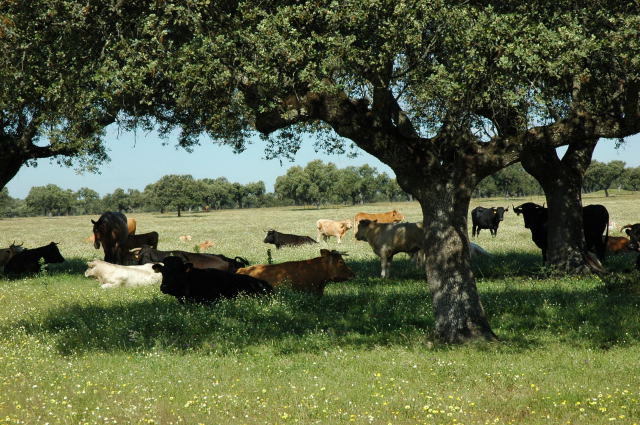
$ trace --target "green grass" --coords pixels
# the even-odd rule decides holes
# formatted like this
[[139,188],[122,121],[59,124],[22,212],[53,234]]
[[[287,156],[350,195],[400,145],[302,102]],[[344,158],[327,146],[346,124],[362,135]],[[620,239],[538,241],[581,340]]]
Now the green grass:
[[[481,298],[491,324],[502,342],[454,347],[434,343],[431,301],[425,281],[403,253],[394,259],[389,281],[379,279],[380,264],[366,243],[354,241],[351,230],[340,247],[332,240],[328,245],[348,252],[347,260],[358,277],[354,281],[329,284],[322,299],[282,290],[270,299],[243,298],[223,301],[213,306],[181,305],[155,288],[101,290],[96,281],[83,277],[86,261],[103,255],[84,240],[91,230],[90,217],[0,219],[0,247],[16,240],[32,248],[55,240],[68,261],[34,277],[13,279],[0,278],[0,424],[149,424],[348,424],[631,424],[640,422],[640,334],[638,274],[614,273],[605,277],[546,277],[539,254],[520,218],[509,212],[494,239],[485,231],[474,240],[494,255],[475,264]],[[271,228],[315,237],[315,221],[319,218],[347,219],[359,211],[385,211],[397,206],[412,222],[421,219],[417,202],[317,209],[294,208],[229,211],[184,215],[136,214],[139,232],[158,230],[161,249],[189,249],[208,238],[217,244],[207,251],[248,258],[254,264],[268,261],[263,230]],[[637,221],[638,197],[626,193],[608,198],[588,196],[585,203],[604,203],[619,226]],[[271,250],[274,262],[315,257],[324,245]],[[611,257],[606,264],[615,272],[634,266],[635,254]],[[519,204],[523,199],[475,201],[472,206]],[[194,237],[188,245],[177,240],[183,233]]]

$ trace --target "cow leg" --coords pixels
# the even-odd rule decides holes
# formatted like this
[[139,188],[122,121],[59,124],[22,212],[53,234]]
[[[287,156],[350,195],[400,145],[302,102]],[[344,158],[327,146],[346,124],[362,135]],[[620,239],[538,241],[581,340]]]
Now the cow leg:
[[477,233],[477,226],[475,225],[473,225],[472,230],[472,237],[475,237]]
[[387,257],[385,256],[381,256],[381,277],[384,278],[388,278],[389,276],[389,270],[393,256],[394,255],[391,255]]

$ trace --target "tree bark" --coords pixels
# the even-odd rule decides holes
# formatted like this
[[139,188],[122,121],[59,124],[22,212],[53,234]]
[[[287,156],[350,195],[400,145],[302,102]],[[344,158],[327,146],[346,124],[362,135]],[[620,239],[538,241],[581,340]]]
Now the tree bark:
[[526,171],[534,177],[539,182],[545,193],[548,209],[546,265],[561,273],[577,274],[586,273],[590,271],[585,258],[585,243],[581,195],[584,175],[591,161],[591,157],[598,138],[582,138],[571,142],[563,158],[559,158],[555,148],[543,145],[527,149],[522,158],[522,164]]
[[471,267],[467,226],[467,220],[472,184],[442,180],[438,184],[434,178],[428,178],[429,184],[421,184],[413,186],[426,188],[413,193],[422,207],[425,234],[424,245],[426,275],[432,298],[435,321],[435,332],[438,339],[446,343],[462,343],[477,339],[491,341],[497,339],[488,322],[478,294],[475,277]]

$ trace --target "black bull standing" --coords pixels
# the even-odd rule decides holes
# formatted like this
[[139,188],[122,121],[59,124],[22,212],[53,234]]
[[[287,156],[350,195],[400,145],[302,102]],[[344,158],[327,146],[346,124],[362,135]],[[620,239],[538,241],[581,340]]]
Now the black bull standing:
[[104,212],[97,221],[91,220],[93,224],[94,242],[94,247],[99,250],[101,243],[105,254],[104,261],[115,264],[124,264],[124,260],[127,258],[126,253],[126,245],[128,234],[127,219],[125,215],[119,212]]

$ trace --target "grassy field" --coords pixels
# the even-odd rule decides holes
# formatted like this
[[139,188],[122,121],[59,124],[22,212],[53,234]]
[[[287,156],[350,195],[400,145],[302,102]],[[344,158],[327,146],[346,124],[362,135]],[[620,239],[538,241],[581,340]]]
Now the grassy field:
[[[56,241],[67,261],[31,278],[0,279],[0,424],[537,424],[640,424],[640,296],[635,288],[637,274],[567,278],[547,277],[541,267],[541,257],[521,219],[508,211],[495,239],[485,230],[474,240],[494,255],[475,265],[481,299],[500,343],[450,347],[434,343],[431,302],[425,281],[403,253],[395,258],[388,281],[379,280],[380,263],[366,243],[354,241],[351,230],[340,247],[357,276],[350,282],[329,284],[322,299],[280,290],[273,298],[225,300],[213,306],[181,305],[155,288],[100,290],[98,283],[83,276],[86,261],[103,255],[83,240],[91,233],[90,217],[0,219],[0,247],[17,240],[29,248]],[[417,202],[318,209],[291,208],[226,211],[197,214],[130,214],[138,220],[138,232],[159,231],[161,249],[189,249],[206,238],[216,243],[208,252],[245,256],[252,264],[267,262],[264,230],[270,228],[314,237],[317,218],[344,219],[360,211],[375,212],[398,208],[413,222],[422,218]],[[640,221],[637,196],[614,192],[612,197],[587,196],[585,203],[603,203],[619,226]],[[320,247],[338,247],[334,240],[313,247],[271,249],[274,262],[318,256]],[[615,271],[632,267],[636,256],[628,254],[609,259],[606,266]],[[517,205],[527,200],[475,200],[472,206]],[[193,235],[190,244],[179,242],[179,235]]]

